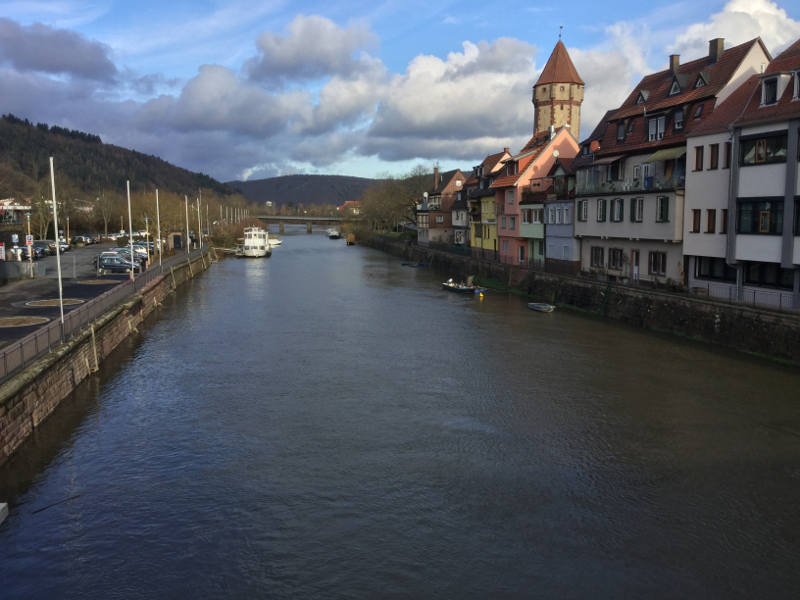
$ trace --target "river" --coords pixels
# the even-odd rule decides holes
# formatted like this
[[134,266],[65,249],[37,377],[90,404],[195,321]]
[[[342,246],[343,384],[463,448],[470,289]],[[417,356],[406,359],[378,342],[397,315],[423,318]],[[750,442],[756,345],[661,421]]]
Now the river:
[[155,317],[64,404],[0,472],[0,500],[10,503],[10,516],[0,527],[0,596],[4,598],[795,598],[800,580],[800,372],[777,364],[560,310],[547,314],[530,312],[520,297],[490,291],[484,298],[456,295],[438,289],[445,274],[405,267],[385,253],[291,230],[269,260],[225,260],[171,296]]

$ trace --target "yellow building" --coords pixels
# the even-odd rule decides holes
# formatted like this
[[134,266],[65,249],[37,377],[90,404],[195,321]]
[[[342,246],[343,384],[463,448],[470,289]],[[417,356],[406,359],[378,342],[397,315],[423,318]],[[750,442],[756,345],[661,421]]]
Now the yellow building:
[[469,207],[470,217],[470,248],[473,256],[497,259],[497,221],[494,190],[490,189],[491,184],[500,172],[504,160],[510,158],[510,148],[504,148],[503,152],[487,156],[481,164],[474,167],[472,176],[468,179],[465,185]]

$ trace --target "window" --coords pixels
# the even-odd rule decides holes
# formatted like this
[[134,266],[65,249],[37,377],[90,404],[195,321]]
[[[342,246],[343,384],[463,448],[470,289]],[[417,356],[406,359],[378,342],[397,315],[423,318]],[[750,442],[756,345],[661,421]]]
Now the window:
[[514,191],[513,189],[511,190],[507,190],[506,193],[506,204],[509,205],[513,205],[514,203]]
[[556,220],[556,209],[553,207],[549,207],[547,211],[547,223],[550,224],[555,224]]
[[747,200],[737,202],[737,233],[744,234],[768,234],[781,235],[783,228],[783,200]]
[[764,163],[777,163],[786,161],[787,147],[787,136],[786,132],[779,132],[773,135],[751,138],[743,138],[741,142],[741,166],[747,166]]
[[670,89],[669,94],[670,96],[678,94],[682,91],[679,84],[677,80],[674,80]]
[[698,120],[701,116],[703,111],[703,106],[704,105],[700,104],[696,107],[693,118]]
[[800,71],[795,71],[792,76],[794,85],[793,98],[795,100],[800,99]]
[[727,234],[728,214],[728,209],[722,209],[721,213],[720,234]]
[[504,254],[507,254],[509,250],[509,241],[507,240],[503,240],[502,245],[502,250]]
[[625,138],[625,127],[623,123],[619,123],[617,126],[617,142],[623,142]]
[[633,178],[635,179],[639,179],[640,177],[641,168],[638,164],[633,167]]
[[649,135],[648,140],[651,141],[660,140],[664,137],[665,119],[664,115],[659,117],[649,119]]
[[714,170],[718,168],[719,158],[719,144],[710,144],[709,147],[710,153],[710,157],[709,170]]
[[509,229],[514,230],[516,229],[516,216],[511,216],[510,219]]
[[695,263],[695,277],[702,279],[711,279],[734,282],[736,281],[736,269],[727,265],[724,258],[717,258],[698,256]]
[[796,236],[800,235],[800,199],[795,199],[794,206],[794,216],[795,220],[794,225],[794,235]]
[[631,119],[627,121],[626,129],[626,133],[630,133],[633,131],[634,125],[634,121],[635,120]]
[[652,275],[664,275],[666,272],[666,253],[664,252],[654,251],[656,252],[649,252],[649,273]]
[[579,200],[578,203],[578,221],[584,222],[588,220],[588,200]]
[[777,103],[777,86],[778,82],[777,78],[763,79],[762,86],[762,98],[761,105],[769,105]]
[[570,207],[569,208],[568,206],[563,208],[563,212],[562,223],[565,224],[571,224]]
[[501,219],[501,228],[505,229],[507,228],[506,225],[507,225],[506,216],[502,216]]
[[652,163],[642,163],[641,168],[642,166],[642,175],[643,177],[647,177],[652,176],[653,172],[653,168]]
[[597,222],[606,222],[606,209],[607,203],[605,198],[597,199]]
[[533,212],[533,223],[538,224],[539,224],[543,223],[544,215],[544,209],[542,208],[536,208],[538,209],[533,209],[532,214]]
[[612,202],[611,221],[616,222],[620,222],[623,220],[624,208],[624,200],[621,198],[615,198]]
[[439,224],[443,224],[444,220],[444,219],[443,215],[437,215],[436,218],[436,223]]
[[695,146],[695,160],[694,171],[703,171],[704,147],[702,146]]
[[636,197],[630,199],[630,221],[639,223],[643,221],[643,205],[644,197]]
[[780,268],[779,263],[745,263],[743,268],[744,280],[746,284],[763,286],[776,287],[791,289],[793,286],[793,270]]
[[701,209],[692,209],[692,226],[690,232],[693,233],[700,233],[701,213]]
[[669,197],[665,196],[658,196],[657,201],[656,222],[669,222]]
[[716,229],[716,209],[707,209],[707,214],[706,233],[715,233]]
[[524,264],[525,260],[525,247],[521,245],[518,248],[518,261],[520,264]]
[[624,256],[623,250],[620,248],[609,248],[609,269],[621,270],[623,268]]
[[562,212],[561,208],[555,208],[554,211],[555,220],[555,224],[561,224],[562,222]]
[[599,267],[601,268],[605,266],[604,255],[604,247],[591,247],[591,267]]
[[706,85],[706,83],[702,76],[703,75],[699,75],[694,86],[695,90],[702,87]]
[[730,169],[731,160],[732,142],[725,142],[725,150],[723,168],[726,169]]
[[673,121],[673,130],[679,130],[683,129],[684,123],[684,114],[682,109],[678,109],[674,114]]

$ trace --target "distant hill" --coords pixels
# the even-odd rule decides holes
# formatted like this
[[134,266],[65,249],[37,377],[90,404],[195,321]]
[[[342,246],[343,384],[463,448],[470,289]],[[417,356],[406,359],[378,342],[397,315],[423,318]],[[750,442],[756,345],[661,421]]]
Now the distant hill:
[[231,181],[226,184],[242,193],[249,201],[261,204],[270,201],[276,206],[302,203],[304,205],[340,205],[349,200],[357,200],[368,187],[376,184],[378,180],[356,177],[332,175],[291,175],[250,181]]
[[64,177],[70,192],[76,196],[95,197],[100,191],[112,189],[124,190],[125,181],[130,179],[132,187],[140,190],[157,188],[179,194],[195,194],[199,188],[210,190],[221,196],[230,196],[236,194],[235,190],[205,174],[193,172],[173,165],[158,157],[103,143],[99,136],[40,123],[34,124],[11,115],[4,115],[0,120],[0,198],[8,196],[29,197],[38,195],[49,180],[49,157],[54,156],[57,177]]

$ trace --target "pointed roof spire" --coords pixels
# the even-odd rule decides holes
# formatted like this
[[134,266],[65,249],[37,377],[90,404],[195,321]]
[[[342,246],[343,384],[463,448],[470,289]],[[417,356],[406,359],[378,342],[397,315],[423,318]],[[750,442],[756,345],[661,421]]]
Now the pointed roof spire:
[[578,74],[576,69],[570,58],[566,48],[560,38],[535,85],[555,83],[573,83],[584,85],[583,81]]

